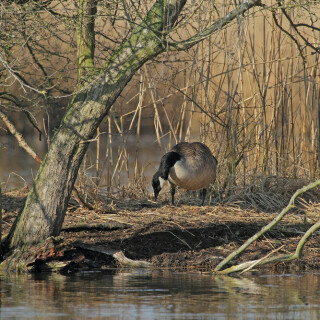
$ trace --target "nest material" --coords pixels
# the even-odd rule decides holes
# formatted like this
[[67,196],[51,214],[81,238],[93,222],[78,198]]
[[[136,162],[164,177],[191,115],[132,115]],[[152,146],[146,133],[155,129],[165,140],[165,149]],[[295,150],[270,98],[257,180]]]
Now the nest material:
[[[224,203],[237,203],[245,208],[255,208],[260,211],[271,212],[278,212],[287,205],[292,195],[299,189],[309,183],[302,179],[292,179],[273,176],[268,176],[266,177],[257,177],[247,186],[239,190],[235,188],[231,192],[232,194],[224,199]],[[298,210],[303,210],[302,202],[312,203],[317,202],[320,197],[320,191],[318,187],[303,194],[297,202],[297,206]]]

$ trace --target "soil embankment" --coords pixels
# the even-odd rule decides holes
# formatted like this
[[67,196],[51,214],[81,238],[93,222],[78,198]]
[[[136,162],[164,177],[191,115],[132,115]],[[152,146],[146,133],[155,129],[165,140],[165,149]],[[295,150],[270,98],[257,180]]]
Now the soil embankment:
[[[220,205],[200,207],[196,205],[184,204],[175,206],[147,201],[130,200],[112,204],[97,212],[74,207],[70,207],[65,220],[59,243],[59,266],[63,267],[65,271],[72,271],[111,267],[116,265],[121,261],[119,254],[125,259],[150,262],[153,268],[168,269],[183,269],[196,268],[212,271],[215,265],[273,219],[278,213],[260,212],[254,209],[243,209],[236,205]],[[274,250],[274,255],[294,252],[296,245],[305,231],[320,218],[320,205],[310,204],[305,206],[303,210],[296,210],[286,215],[282,221],[273,229],[252,245],[239,257],[231,263],[237,263],[262,258]],[[295,270],[318,269],[320,265],[320,234],[316,233],[307,243],[304,249],[302,260],[273,265],[272,268],[279,270]],[[4,194],[3,234],[7,233],[24,201],[24,194]],[[52,259],[52,255],[47,261],[49,265],[53,266]]]

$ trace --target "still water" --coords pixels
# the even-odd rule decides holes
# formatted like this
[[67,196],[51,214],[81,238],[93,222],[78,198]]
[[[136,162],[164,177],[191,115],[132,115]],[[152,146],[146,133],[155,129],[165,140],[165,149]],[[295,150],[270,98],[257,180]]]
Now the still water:
[[297,319],[312,320],[320,319],[320,273],[268,275],[264,274],[252,274],[241,278],[223,277],[191,272],[145,271],[134,271],[81,273],[68,275],[1,275],[0,280],[0,319],[7,319],[155,319]]
[[[111,176],[115,172],[121,167],[120,184],[127,184],[128,175],[132,178],[136,163],[137,162],[140,168],[143,168],[143,174],[149,182],[152,176],[158,167],[161,156],[167,151],[169,145],[167,137],[162,138],[163,145],[159,146],[155,135],[145,135],[141,136],[138,144],[136,135],[131,135],[126,138],[126,143],[124,144],[121,137],[117,136],[113,137],[112,156],[107,152],[107,135],[102,135],[100,143],[99,168],[101,179],[100,183],[103,187],[106,183],[109,166]],[[0,136],[0,183],[2,183],[4,192],[13,189],[19,189],[31,184],[40,165],[19,146],[15,138],[9,135]],[[91,176],[96,174],[95,166],[96,162],[96,153],[97,143],[91,143],[85,158],[86,168],[86,175]],[[45,155],[47,148],[45,141],[39,141],[38,137],[34,136],[27,136],[26,140],[42,159]],[[127,160],[124,161],[128,166],[128,173],[125,166],[122,161],[117,167],[118,154],[122,155],[121,160],[125,159],[124,148],[126,151]],[[116,173],[115,180],[119,177]]]

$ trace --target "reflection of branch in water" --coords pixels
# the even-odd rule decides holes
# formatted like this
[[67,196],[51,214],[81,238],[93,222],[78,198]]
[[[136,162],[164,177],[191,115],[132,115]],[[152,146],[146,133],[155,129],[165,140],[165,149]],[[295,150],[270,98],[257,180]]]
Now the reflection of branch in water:
[[[295,283],[291,285],[289,283],[285,286],[280,283],[279,280],[275,280],[275,278],[284,278],[284,275],[279,275],[270,274],[264,275],[270,280],[264,280],[267,278],[263,277],[264,279],[263,281],[261,277],[254,276],[249,278],[247,277],[233,277],[222,275],[215,275],[214,278],[215,283],[217,283],[217,287],[226,291],[230,295],[231,299],[237,299],[238,295],[248,294],[262,297],[257,299],[263,299],[264,302],[268,300],[267,296],[274,298],[275,294],[281,296],[285,297],[287,305],[292,304],[305,304],[305,298],[301,292],[301,287],[297,286],[295,281]],[[285,278],[287,279],[293,279],[298,276],[293,274],[288,274]],[[307,283],[308,279],[304,279],[305,283]],[[304,277],[308,277],[305,274]]]

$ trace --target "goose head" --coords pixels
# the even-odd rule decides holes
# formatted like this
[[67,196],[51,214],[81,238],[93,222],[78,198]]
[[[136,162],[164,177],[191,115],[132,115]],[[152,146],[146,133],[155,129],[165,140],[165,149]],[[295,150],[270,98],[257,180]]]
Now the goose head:
[[154,198],[156,202],[158,195],[166,181],[168,180],[169,172],[170,168],[172,168],[178,160],[182,159],[181,158],[180,154],[171,151],[171,152],[166,153],[161,159],[159,169],[154,175],[152,180],[152,184],[154,192]]
[[160,192],[166,180],[161,177],[159,172],[156,172],[153,177],[152,181],[152,185],[154,192],[154,200],[157,201],[158,195]]

